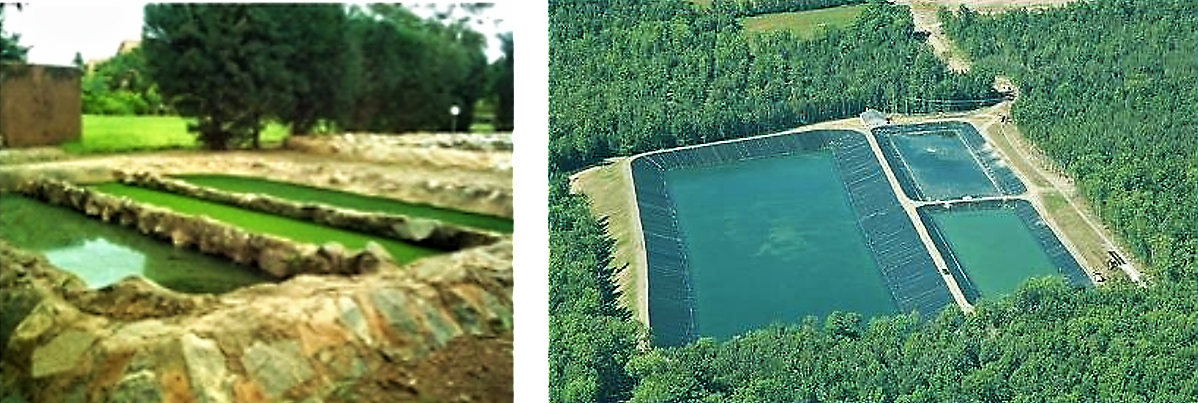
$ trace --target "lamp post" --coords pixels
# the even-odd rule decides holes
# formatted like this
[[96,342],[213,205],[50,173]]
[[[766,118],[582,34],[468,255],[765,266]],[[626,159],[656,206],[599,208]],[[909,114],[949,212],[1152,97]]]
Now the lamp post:
[[457,105],[453,105],[450,109],[451,119],[451,132],[456,132],[456,119],[460,112],[460,108]]

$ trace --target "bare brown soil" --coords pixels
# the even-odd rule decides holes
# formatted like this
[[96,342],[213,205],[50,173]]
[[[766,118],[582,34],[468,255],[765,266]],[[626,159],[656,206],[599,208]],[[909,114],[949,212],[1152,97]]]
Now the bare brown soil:
[[504,403],[513,401],[513,333],[509,332],[498,337],[459,337],[416,364],[397,363],[383,367],[360,380],[354,388],[330,397],[326,402],[363,403],[369,402],[390,403],[416,402],[475,403]]

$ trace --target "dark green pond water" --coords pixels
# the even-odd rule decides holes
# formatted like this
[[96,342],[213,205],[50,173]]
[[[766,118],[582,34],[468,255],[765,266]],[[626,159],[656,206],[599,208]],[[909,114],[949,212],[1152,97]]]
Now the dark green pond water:
[[169,244],[144,236],[134,230],[93,219],[75,211],[16,195],[5,194],[0,197],[0,238],[19,248],[40,252],[54,265],[77,275],[93,288],[99,288],[116,282],[128,276],[139,276],[176,291],[191,293],[224,293],[244,286],[271,281],[268,277],[251,268],[245,267],[191,250],[176,248]]
[[983,171],[965,144],[954,131],[936,131],[921,135],[904,134],[887,136],[901,156],[907,170],[928,200],[943,200],[956,199],[965,196],[992,196],[1000,194],[998,190],[990,179]]
[[679,228],[684,240],[695,293],[698,334],[724,339],[775,322],[793,323],[807,315],[826,315],[837,310],[858,312],[866,316],[895,312],[897,308],[865,244],[835,168],[833,157],[829,150],[798,155],[751,160],[715,166],[673,170],[666,174],[667,185],[676,209]]
[[188,197],[166,192],[153,190],[117,183],[106,183],[92,186],[92,189],[112,195],[126,197],[139,202],[149,204],[185,214],[206,216],[218,221],[224,222],[250,232],[270,234],[302,242],[319,245],[332,241],[338,242],[352,250],[363,249],[368,242],[375,242],[388,251],[396,262],[407,263],[420,258],[441,254],[446,252],[402,242],[393,239],[354,232],[289,218],[273,215]]
[[985,210],[938,211],[930,213],[930,217],[943,235],[953,255],[958,260],[966,275],[982,296],[995,296],[1009,293],[1029,277],[1059,275],[1063,269],[1056,267],[1034,237],[1027,225],[1010,209],[996,208]]
[[225,175],[179,175],[174,178],[199,186],[207,187],[230,192],[263,194],[293,201],[325,204],[337,207],[369,212],[379,212],[434,219],[449,223],[509,234],[513,232],[513,220],[507,218],[460,211],[427,205],[334,190],[248,177]]

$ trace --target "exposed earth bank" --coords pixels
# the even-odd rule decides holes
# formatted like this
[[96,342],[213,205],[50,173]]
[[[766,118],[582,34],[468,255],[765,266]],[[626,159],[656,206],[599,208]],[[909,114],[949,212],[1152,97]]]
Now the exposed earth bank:
[[[509,235],[494,243],[423,259],[399,268],[383,261],[383,266],[364,274],[297,275],[279,283],[260,284],[217,296],[180,294],[135,277],[98,290],[89,289],[79,278],[50,265],[41,255],[18,250],[0,240],[0,402],[511,402],[512,396],[512,243]],[[202,173],[245,175],[360,193],[507,217],[512,217],[511,135],[472,137],[420,134],[398,140],[391,136],[347,135],[309,138],[289,143],[290,149],[249,152],[178,151],[106,156],[70,156],[53,149],[0,150],[0,187],[9,189],[38,178],[56,178],[79,184],[114,180],[119,172],[149,172],[159,175]]]

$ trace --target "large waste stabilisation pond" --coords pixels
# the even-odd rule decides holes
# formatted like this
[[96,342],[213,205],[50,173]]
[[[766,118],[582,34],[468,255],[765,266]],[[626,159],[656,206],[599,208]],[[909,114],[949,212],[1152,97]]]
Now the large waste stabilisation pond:
[[887,161],[907,196],[914,200],[929,201],[991,196],[1024,194],[1026,188],[1010,169],[1004,165],[998,155],[985,141],[972,125],[966,122],[947,121],[912,125],[883,126],[872,130]]
[[231,192],[261,194],[297,202],[323,204],[340,208],[432,219],[452,224],[484,230],[509,234],[513,232],[513,219],[461,211],[427,205],[333,190],[241,176],[203,174],[205,175],[178,175],[173,178],[198,186]]
[[952,301],[906,213],[901,209],[863,133],[841,130],[824,130],[762,137],[645,154],[632,160],[633,178],[648,260],[649,320],[656,345],[682,345],[702,336],[724,339],[774,322],[791,323],[809,315],[826,315],[834,311],[854,311],[866,315],[916,311],[931,315]]
[[1061,275],[1075,286],[1085,286],[1091,283],[1076,261],[1029,203],[1023,200],[955,203],[948,205],[931,205],[920,208],[920,215],[965,295],[971,302],[980,297],[995,296],[1012,292],[1023,282],[1032,277]]
[[128,276],[141,276],[167,288],[186,293],[223,293],[245,286],[272,281],[269,277],[252,268],[237,265],[226,260],[208,256],[193,250],[177,248],[141,234],[133,229],[114,225],[90,218],[79,212],[18,195],[5,193],[0,196],[0,238],[19,248],[40,252],[54,265],[76,275],[92,288],[100,288],[115,283]]
[[91,186],[93,190],[116,196],[123,196],[135,201],[167,209],[179,213],[206,217],[255,233],[268,234],[301,242],[318,245],[335,241],[351,250],[364,248],[368,242],[374,242],[386,250],[397,263],[407,263],[420,258],[445,253],[438,250],[402,242],[392,239],[364,234],[230,206],[166,192],[137,187],[118,183],[106,183]]

